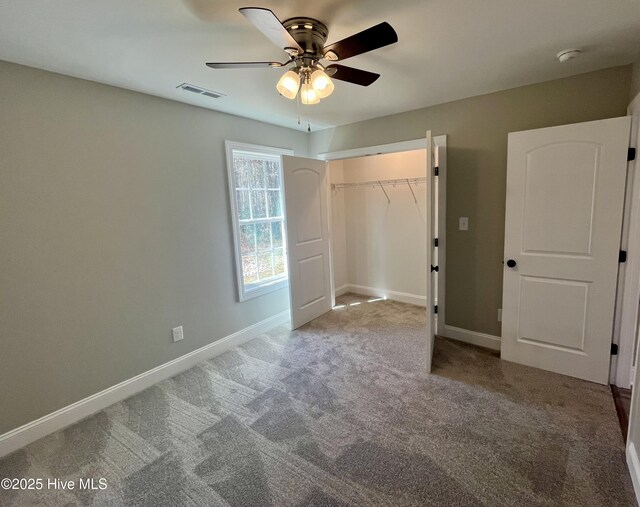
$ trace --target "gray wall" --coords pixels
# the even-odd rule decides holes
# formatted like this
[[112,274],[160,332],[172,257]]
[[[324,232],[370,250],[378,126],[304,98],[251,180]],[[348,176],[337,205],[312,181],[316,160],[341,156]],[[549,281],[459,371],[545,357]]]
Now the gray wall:
[[640,54],[634,63],[633,63],[632,67],[631,88],[630,99],[633,100],[640,92]]
[[[237,304],[224,149],[224,139],[291,148],[299,155],[307,155],[307,134],[115,88],[0,61],[0,406],[0,434],[182,355],[288,308],[286,290]],[[171,327],[184,325],[185,341],[172,344]]]
[[[446,134],[448,138],[447,223],[446,323],[461,328],[499,336],[502,332],[496,315],[502,299],[502,285],[507,138],[509,132],[626,115],[632,66],[624,66],[490,94],[330,129],[311,134],[310,152],[321,153],[384,144],[423,137],[427,129],[432,129],[434,135]],[[459,216],[469,216],[469,232],[457,231]]]

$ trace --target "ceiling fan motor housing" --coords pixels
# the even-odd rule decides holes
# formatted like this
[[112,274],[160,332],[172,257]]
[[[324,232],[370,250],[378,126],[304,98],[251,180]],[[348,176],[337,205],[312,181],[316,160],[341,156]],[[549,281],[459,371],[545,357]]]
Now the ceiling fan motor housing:
[[310,66],[318,60],[323,58],[323,50],[328,34],[328,30],[325,24],[313,18],[300,17],[291,18],[283,22],[283,25],[304,51],[302,55],[292,54],[298,63],[298,58],[302,58],[304,66]]

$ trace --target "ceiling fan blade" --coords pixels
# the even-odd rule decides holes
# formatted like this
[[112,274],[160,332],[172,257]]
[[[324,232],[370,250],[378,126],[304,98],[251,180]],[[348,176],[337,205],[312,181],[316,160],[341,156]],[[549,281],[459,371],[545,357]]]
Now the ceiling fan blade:
[[361,54],[392,44],[398,41],[398,35],[389,23],[384,22],[370,28],[327,46],[325,46],[324,51],[325,58],[334,61],[343,60]]
[[381,76],[379,74],[350,67],[337,64],[333,64],[326,67],[326,70],[329,71],[332,78],[364,86],[369,86]]
[[259,30],[270,40],[279,47],[285,51],[295,49],[294,53],[302,54],[303,50],[272,11],[266,8],[248,7],[238,9]]
[[214,69],[215,69],[256,68],[278,68],[283,67],[287,63],[271,62],[210,62],[205,65]]

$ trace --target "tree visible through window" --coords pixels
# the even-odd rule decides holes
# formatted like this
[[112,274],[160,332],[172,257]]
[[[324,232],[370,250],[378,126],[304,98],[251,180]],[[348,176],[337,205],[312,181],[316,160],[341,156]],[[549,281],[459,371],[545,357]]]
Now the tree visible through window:
[[275,154],[250,150],[228,143],[228,155],[231,159],[231,189],[233,193],[234,216],[237,254],[241,276],[241,299],[251,297],[251,293],[259,290],[260,294],[268,291],[262,288],[279,288],[287,280],[283,206],[283,191],[280,156]]

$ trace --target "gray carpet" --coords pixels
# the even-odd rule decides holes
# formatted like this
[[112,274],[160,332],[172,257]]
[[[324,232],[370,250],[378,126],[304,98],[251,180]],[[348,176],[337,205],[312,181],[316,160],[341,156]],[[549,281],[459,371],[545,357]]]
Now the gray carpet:
[[635,505],[614,405],[609,388],[501,361],[495,353],[441,338],[436,342],[433,375],[422,373],[424,310],[408,305],[347,295],[338,302],[344,305],[293,333],[283,326],[107,409],[67,429],[40,440],[0,461],[0,477],[106,478],[107,490],[0,492],[1,505],[107,505],[276,507],[385,506],[618,506]]

